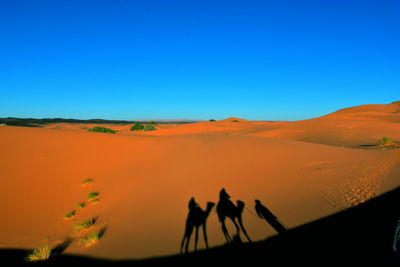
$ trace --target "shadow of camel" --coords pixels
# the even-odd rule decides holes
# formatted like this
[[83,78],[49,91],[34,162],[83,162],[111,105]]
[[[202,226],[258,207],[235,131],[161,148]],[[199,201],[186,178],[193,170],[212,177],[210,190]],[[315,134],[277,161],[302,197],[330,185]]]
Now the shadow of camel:
[[[240,242],[240,229],[246,237],[249,242],[252,242],[245,229],[243,225],[242,218],[242,214],[245,204],[243,201],[237,200],[237,206],[230,200],[230,196],[226,193],[225,189],[221,189],[219,197],[219,201],[217,205],[217,212],[219,220],[221,223],[223,233],[226,239],[227,243]],[[235,237],[231,238],[226,227],[225,220],[227,216],[232,221],[236,228],[237,232]]]
[[191,198],[189,205],[189,211],[188,216],[186,222],[184,236],[181,243],[180,252],[182,253],[183,248],[185,245],[185,253],[188,253],[188,249],[190,241],[191,236],[194,228],[195,228],[195,238],[194,251],[197,251],[198,235],[198,231],[201,225],[203,229],[204,240],[205,240],[206,247],[208,250],[208,242],[206,230],[206,221],[212,209],[216,204],[212,202],[207,202],[207,207],[205,211],[195,202],[194,198]]

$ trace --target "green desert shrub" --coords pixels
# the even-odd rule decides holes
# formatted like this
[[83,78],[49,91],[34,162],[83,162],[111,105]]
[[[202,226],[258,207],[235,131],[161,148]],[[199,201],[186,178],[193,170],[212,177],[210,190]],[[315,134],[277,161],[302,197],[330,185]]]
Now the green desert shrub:
[[67,219],[68,219],[74,216],[75,216],[76,212],[76,210],[73,210],[69,212],[63,217]]
[[232,120],[232,122],[241,122],[238,120]]
[[112,130],[112,129],[100,126],[94,126],[93,128],[89,128],[88,131],[95,132],[110,133],[111,133],[115,134],[116,130]]
[[98,242],[104,234],[106,230],[106,228],[103,228],[99,230],[94,230],[90,231],[87,235],[80,239],[81,244],[88,246]]
[[217,120],[213,119],[208,120],[211,122],[215,122]]
[[155,121],[152,121],[148,122],[148,124],[157,125],[158,125]]
[[383,142],[384,145],[388,144],[392,144],[392,142],[390,138],[388,137],[383,137],[382,141],[383,139]]
[[101,200],[98,198],[93,198],[92,200],[91,198],[91,203],[97,203]]
[[93,179],[91,178],[85,178],[87,179],[83,180],[82,184],[88,184],[93,182]]
[[77,233],[88,229],[95,224],[98,218],[96,217],[86,220],[84,220],[74,225],[74,232]]
[[51,252],[51,250],[48,244],[45,245],[39,248],[37,248],[30,252],[26,258],[24,259],[27,261],[32,262],[37,261],[41,261],[49,259]]
[[380,139],[377,143],[377,146],[382,146],[389,145],[393,144],[390,138],[388,137],[383,137],[381,141]]
[[156,130],[156,127],[150,124],[148,124],[144,127],[144,131],[151,131]]
[[78,210],[79,209],[81,209],[85,207],[85,203],[83,202],[79,203],[77,205]]
[[131,131],[138,130],[143,130],[144,128],[144,127],[143,123],[139,122],[135,122],[133,126],[132,125],[130,129]]
[[96,192],[93,191],[88,194],[88,199],[92,199],[97,197],[99,194],[100,193]]

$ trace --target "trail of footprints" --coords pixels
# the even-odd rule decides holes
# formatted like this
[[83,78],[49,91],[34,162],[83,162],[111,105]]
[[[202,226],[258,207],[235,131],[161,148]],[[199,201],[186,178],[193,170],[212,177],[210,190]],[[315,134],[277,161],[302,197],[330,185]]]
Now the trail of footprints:
[[378,195],[382,189],[384,182],[384,178],[392,167],[393,167],[396,161],[396,157],[392,156],[392,157],[384,159],[384,161],[366,164],[363,165],[363,172],[359,174],[353,179],[343,182],[339,187],[341,189],[336,197],[344,204],[349,207],[355,206],[368,200]]
[[[27,261],[40,261],[47,260],[52,255],[57,255],[62,253],[76,240],[78,240],[81,246],[90,246],[100,241],[106,230],[106,226],[100,227],[98,224],[99,215],[95,217],[91,217],[73,224],[72,231],[68,237],[51,249],[47,243],[42,247],[32,250],[25,259]],[[79,202],[73,210],[64,215],[64,219],[72,222],[74,218],[90,205],[100,203],[99,192],[95,191],[91,191],[87,194],[87,198],[84,202]],[[82,186],[86,187],[93,184],[93,179],[88,178],[83,181]]]
[[372,175],[368,175],[364,177],[359,177],[352,180],[344,182],[341,187],[340,193],[338,197],[340,201],[348,207],[355,206],[368,200],[378,195],[383,185],[383,181],[382,177],[377,177]]
[[[99,228],[96,223],[97,223],[99,216],[91,217],[76,223],[73,226],[73,230],[71,234],[71,238],[78,239],[81,245],[85,246],[89,246],[94,244],[98,242],[105,233],[106,227]],[[87,198],[84,202],[79,202],[73,210],[67,213],[64,217],[67,221],[72,219],[83,211],[88,205],[95,204],[99,203],[100,199],[99,196],[99,192],[95,191],[91,191],[87,194]],[[88,178],[83,181],[82,186],[87,186],[93,184],[93,179]]]

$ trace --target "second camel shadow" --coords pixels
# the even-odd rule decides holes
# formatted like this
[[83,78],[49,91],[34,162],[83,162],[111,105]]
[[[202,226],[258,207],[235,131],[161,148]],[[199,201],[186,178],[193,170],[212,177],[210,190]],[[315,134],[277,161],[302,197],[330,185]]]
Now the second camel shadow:
[[[241,242],[240,235],[240,230],[241,230],[249,242],[252,242],[245,229],[243,225],[242,219],[242,215],[245,205],[244,201],[237,200],[237,206],[230,200],[230,196],[226,193],[225,189],[221,189],[219,197],[219,201],[217,205],[217,212],[219,220],[222,226],[222,230],[226,239],[227,243],[231,243],[235,241]],[[226,217],[230,218],[236,228],[237,232],[233,239],[229,234],[225,222]]]

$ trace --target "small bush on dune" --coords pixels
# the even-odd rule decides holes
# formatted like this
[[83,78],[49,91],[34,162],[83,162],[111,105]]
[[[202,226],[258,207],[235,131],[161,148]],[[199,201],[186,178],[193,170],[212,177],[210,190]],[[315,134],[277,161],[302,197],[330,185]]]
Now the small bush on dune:
[[75,233],[78,233],[84,230],[86,230],[88,229],[95,224],[98,218],[96,217],[90,219],[89,220],[85,220],[81,222],[74,225],[74,229]]
[[238,120],[232,120],[232,122],[241,122]]
[[208,120],[211,122],[215,122],[217,120],[213,119]]
[[91,191],[88,195],[88,198],[91,199],[95,198],[100,194],[97,192],[92,191],[92,193]]
[[106,228],[103,228],[98,231],[99,230],[93,230],[90,232],[80,240],[81,244],[88,246],[98,242],[104,234],[106,230]]
[[93,182],[93,179],[92,178],[88,178],[84,180],[83,180],[82,184],[88,184]]
[[393,143],[389,137],[383,137],[381,141],[380,139],[377,143],[377,146],[379,146],[392,145]]
[[386,144],[392,144],[392,143],[391,139],[387,137],[383,137],[383,143]]
[[132,125],[130,129],[131,131],[138,130],[143,130],[144,128],[144,127],[143,123],[139,122],[135,122],[133,126]]
[[25,260],[31,262],[37,261],[41,261],[49,259],[51,253],[51,249],[50,248],[47,244],[42,247],[34,249],[33,251],[29,253]]
[[85,203],[83,202],[79,203],[77,205],[78,210],[79,209],[81,209],[85,207]]
[[112,130],[112,129],[100,126],[94,126],[93,128],[89,128],[88,131],[95,132],[110,133],[111,133],[115,134],[116,130]]
[[152,125],[151,124],[147,124],[144,129],[144,131],[150,131],[157,130],[155,129],[157,128]]
[[98,198],[93,198],[92,200],[91,198],[91,203],[97,203],[101,200]]
[[68,219],[74,216],[75,216],[76,212],[76,210],[73,210],[69,212],[63,217],[67,219]]

